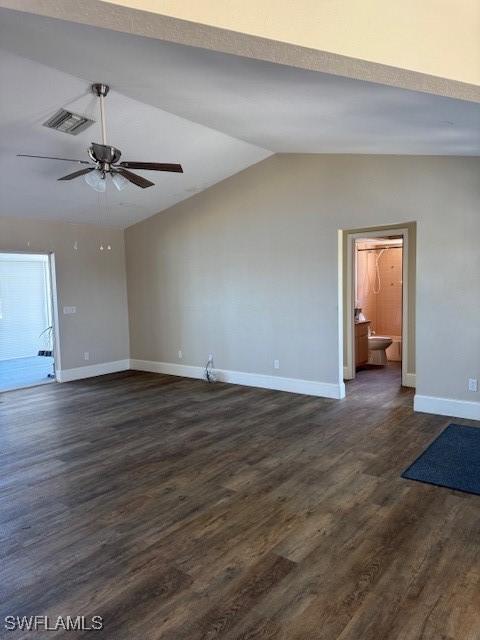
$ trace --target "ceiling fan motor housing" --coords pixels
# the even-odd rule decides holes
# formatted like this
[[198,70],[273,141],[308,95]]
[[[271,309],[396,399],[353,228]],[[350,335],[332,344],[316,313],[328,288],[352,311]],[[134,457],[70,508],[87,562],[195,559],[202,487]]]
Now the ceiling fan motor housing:
[[104,145],[97,143],[92,143],[89,149],[89,156],[96,162],[105,165],[109,168],[109,166],[119,161],[121,154],[120,150],[112,146],[108,145]]

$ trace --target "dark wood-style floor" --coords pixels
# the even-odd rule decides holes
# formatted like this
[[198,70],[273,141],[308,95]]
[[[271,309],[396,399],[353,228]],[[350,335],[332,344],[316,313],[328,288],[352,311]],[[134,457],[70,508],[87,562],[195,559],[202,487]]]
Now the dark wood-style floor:
[[6,637],[84,637],[133,640],[244,640],[249,639],[320,640],[471,640],[480,638],[480,498],[401,479],[400,473],[451,420],[412,412],[413,391],[399,388],[398,368],[383,371],[362,371],[348,389],[347,399],[339,401],[134,372],[4,394],[0,404],[1,628],[4,615],[101,615],[104,619],[105,631],[80,633],[6,633]]

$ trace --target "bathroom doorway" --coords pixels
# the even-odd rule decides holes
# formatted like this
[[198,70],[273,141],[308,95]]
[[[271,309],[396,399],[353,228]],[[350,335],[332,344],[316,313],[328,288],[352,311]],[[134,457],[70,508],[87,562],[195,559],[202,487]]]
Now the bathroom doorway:
[[414,337],[415,331],[415,254],[409,253],[415,246],[415,223],[410,223],[404,227],[393,227],[344,232],[344,317],[343,321],[344,335],[344,380],[353,380],[360,371],[364,381],[369,379],[398,381],[398,385],[415,387]]

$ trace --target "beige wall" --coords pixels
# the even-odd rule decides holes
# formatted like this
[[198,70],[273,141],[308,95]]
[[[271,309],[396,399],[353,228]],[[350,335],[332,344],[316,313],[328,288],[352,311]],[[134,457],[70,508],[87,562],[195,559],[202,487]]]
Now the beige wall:
[[[122,230],[100,226],[0,218],[0,251],[53,252],[55,257],[57,292],[59,308],[59,334],[61,345],[61,370],[122,360],[129,358],[129,342],[124,251],[124,235]],[[63,306],[77,306],[77,312],[73,315],[62,315]],[[99,251],[101,242],[112,245],[111,251]],[[90,358],[87,363],[84,359],[84,352],[89,352]],[[78,249],[73,249],[76,241]]]
[[[417,221],[417,393],[466,400],[479,400],[466,390],[468,376],[480,377],[480,333],[477,326],[480,313],[480,253],[477,246],[480,233],[480,159],[473,158],[433,157],[282,155],[273,157],[149,219],[126,229],[126,246],[132,358],[179,363],[177,349],[184,351],[182,364],[203,365],[209,352],[213,352],[218,368],[338,383],[339,364],[337,231]],[[280,359],[280,370],[273,370],[274,358]]]
[[211,0],[200,2],[195,0],[103,0],[109,3],[166,15],[194,22],[329,52],[474,84],[480,84],[480,3],[476,0],[457,0],[450,2],[435,0],[406,0],[385,2],[385,0],[337,0],[333,2],[323,2],[316,0],[305,0],[294,2],[280,2],[276,0],[242,0]]
[[365,0],[307,0],[284,2],[276,0],[201,0],[83,0],[79,3],[58,0],[0,0],[0,6],[135,34],[318,71],[466,100],[480,101],[480,3],[476,0],[441,1],[437,0]]

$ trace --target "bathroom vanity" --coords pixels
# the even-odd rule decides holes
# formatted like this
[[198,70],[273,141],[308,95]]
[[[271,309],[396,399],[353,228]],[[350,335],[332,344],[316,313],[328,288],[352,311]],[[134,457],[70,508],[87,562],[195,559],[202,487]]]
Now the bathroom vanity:
[[359,321],[355,323],[355,366],[358,367],[367,364],[369,358],[368,343],[368,333],[370,321]]

